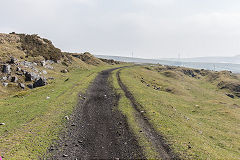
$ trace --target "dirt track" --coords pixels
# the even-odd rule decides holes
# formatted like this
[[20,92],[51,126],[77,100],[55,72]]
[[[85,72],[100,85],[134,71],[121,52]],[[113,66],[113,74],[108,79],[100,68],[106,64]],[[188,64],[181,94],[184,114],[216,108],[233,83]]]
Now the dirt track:
[[116,108],[118,104],[119,97],[113,90],[111,86],[108,81],[108,79],[114,69],[110,69],[101,72],[96,78],[89,88],[85,96],[83,95],[79,95],[80,99],[72,118],[69,122],[68,128],[66,132],[62,137],[57,146],[50,147],[50,152],[53,156],[49,159],[67,159],[71,160],[82,159],[145,159],[142,150],[133,134],[131,132],[128,126],[126,119]]

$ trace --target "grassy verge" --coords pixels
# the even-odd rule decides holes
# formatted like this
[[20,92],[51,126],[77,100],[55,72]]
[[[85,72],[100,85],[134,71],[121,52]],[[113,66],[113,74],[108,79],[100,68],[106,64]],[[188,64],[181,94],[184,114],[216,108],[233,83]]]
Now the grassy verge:
[[[5,125],[0,127],[0,154],[6,159],[18,160],[37,159],[46,153],[47,149],[58,136],[62,129],[65,123],[64,116],[71,114],[77,102],[77,95],[80,91],[85,92],[90,83],[100,71],[109,68],[116,67],[114,66],[103,66],[101,67],[94,67],[90,70],[84,69],[73,69],[70,73],[58,75],[56,79],[47,86],[17,93],[17,95],[5,98],[0,100],[0,123],[5,123]],[[69,78],[66,82],[65,80]]]
[[145,135],[140,132],[142,130],[140,125],[139,124],[136,116],[136,112],[134,108],[132,106],[130,101],[125,95],[123,91],[119,85],[118,82],[117,78],[116,73],[118,70],[116,70],[112,72],[112,76],[110,78],[111,83],[112,81],[113,86],[116,91],[120,96],[118,107],[119,110],[126,116],[129,126],[138,140],[139,144],[143,149],[144,155],[145,155],[147,159],[155,159],[158,155],[158,154],[154,149],[152,146],[152,145],[148,140]]
[[[180,154],[182,159],[239,159],[240,155],[240,128],[239,124],[240,120],[240,98],[232,99],[226,96],[223,90],[219,90],[216,85],[203,79],[199,79],[186,76],[182,76],[170,77],[152,70],[145,69],[144,67],[134,67],[122,70],[121,79],[132,93],[138,102],[142,105],[150,122],[158,132],[165,136],[168,141],[172,146],[174,151]],[[120,109],[126,114],[135,133],[137,133],[137,128],[134,128],[136,124],[132,119],[133,110],[129,107],[129,102],[123,98],[120,102]],[[152,86],[159,86],[163,90],[157,90]],[[116,81],[113,86],[117,87]],[[140,81],[144,79],[144,83]]]

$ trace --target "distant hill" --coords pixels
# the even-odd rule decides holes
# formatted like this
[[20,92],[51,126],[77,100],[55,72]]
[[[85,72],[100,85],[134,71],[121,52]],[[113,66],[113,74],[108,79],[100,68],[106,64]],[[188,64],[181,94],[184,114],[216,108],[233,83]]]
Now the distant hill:
[[175,64],[174,62],[193,62],[210,63],[225,63],[240,64],[240,55],[238,55],[231,57],[205,57],[187,58],[178,59],[176,58],[172,58],[154,59],[149,59],[139,58],[129,57],[115,56],[101,55],[97,55],[95,56],[101,58],[112,59],[117,60],[125,62],[145,63],[154,63],[152,64],[160,63],[165,64],[165,63],[169,64],[169,63],[173,62],[173,64]]

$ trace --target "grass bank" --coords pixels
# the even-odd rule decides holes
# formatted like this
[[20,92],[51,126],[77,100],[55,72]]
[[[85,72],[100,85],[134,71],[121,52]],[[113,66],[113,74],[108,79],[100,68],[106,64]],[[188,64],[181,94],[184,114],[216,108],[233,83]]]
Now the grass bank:
[[[159,72],[148,67],[137,66],[137,67],[128,68],[122,70],[120,75],[123,82],[128,88],[134,96],[137,101],[143,106],[146,116],[150,122],[158,132],[165,136],[168,142],[172,147],[174,151],[180,155],[184,159],[239,159],[240,155],[240,150],[239,146],[240,142],[240,128],[239,124],[240,120],[240,99],[238,98],[233,99],[225,95],[225,90],[220,90],[215,84],[208,81],[203,77],[195,78],[171,71],[167,72]],[[122,97],[119,104],[120,109],[128,118],[130,125],[134,129],[135,134],[139,135],[136,121],[134,121],[134,112],[126,98]],[[115,80],[113,80],[114,87],[119,90]],[[145,145],[141,140],[139,144]]]

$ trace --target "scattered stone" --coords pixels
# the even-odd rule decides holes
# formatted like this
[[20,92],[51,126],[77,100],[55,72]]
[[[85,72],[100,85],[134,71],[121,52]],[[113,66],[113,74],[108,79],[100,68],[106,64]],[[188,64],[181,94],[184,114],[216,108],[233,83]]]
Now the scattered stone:
[[188,117],[184,116],[184,117],[186,120],[190,120]]
[[24,66],[25,67],[29,68],[33,67],[33,63],[32,62],[24,61],[19,63],[21,64],[20,65]]
[[18,81],[18,77],[16,76],[15,76],[11,78],[11,82],[16,83]]
[[16,75],[23,76],[23,73],[16,73]]
[[190,76],[191,77],[195,77],[196,76],[192,70],[188,69],[183,69],[183,73],[186,75]]
[[46,99],[50,99],[49,95],[48,97],[47,95]]
[[23,83],[19,83],[19,87],[23,89],[25,89],[25,85]]
[[2,72],[5,73],[10,74],[11,72],[11,65],[5,64],[4,66],[3,64]]
[[46,65],[46,61],[44,60],[40,62],[42,66],[45,66]]
[[63,153],[63,157],[68,157],[68,155],[64,154]]
[[191,149],[192,148],[190,142],[188,144],[188,149]]
[[25,81],[32,81],[38,79],[39,77],[36,73],[32,72],[26,72],[25,75]]
[[232,98],[236,97],[232,94],[226,93],[227,96],[231,98]]
[[21,71],[21,68],[19,67],[17,67],[16,71]]
[[0,123],[0,125],[5,125],[5,123]]
[[50,80],[54,80],[56,78],[52,77],[47,78]]
[[35,88],[45,86],[47,84],[46,79],[42,78],[39,78],[35,83],[34,81],[33,88]]
[[54,61],[52,60],[46,60],[46,63],[49,64],[54,64]]
[[33,84],[28,84],[28,86],[27,84],[28,88],[33,89]]
[[70,79],[68,78],[64,81],[66,82]]
[[8,81],[11,81],[12,79],[12,77],[10,76],[8,76]]
[[12,64],[18,63],[16,62],[19,60],[13,57],[11,57],[11,59],[9,63]]
[[69,117],[67,116],[64,117],[66,118],[64,119],[69,120]]
[[4,82],[3,85],[5,87],[9,86],[8,85],[8,83]]
[[141,111],[141,113],[144,113],[146,111]]
[[1,78],[2,80],[6,81],[8,78],[5,76]]
[[49,69],[54,69],[54,67],[50,65],[45,65],[44,68]]
[[45,70],[42,71],[43,74],[47,74],[47,71]]
[[68,70],[66,69],[60,71],[63,73],[68,73]]

